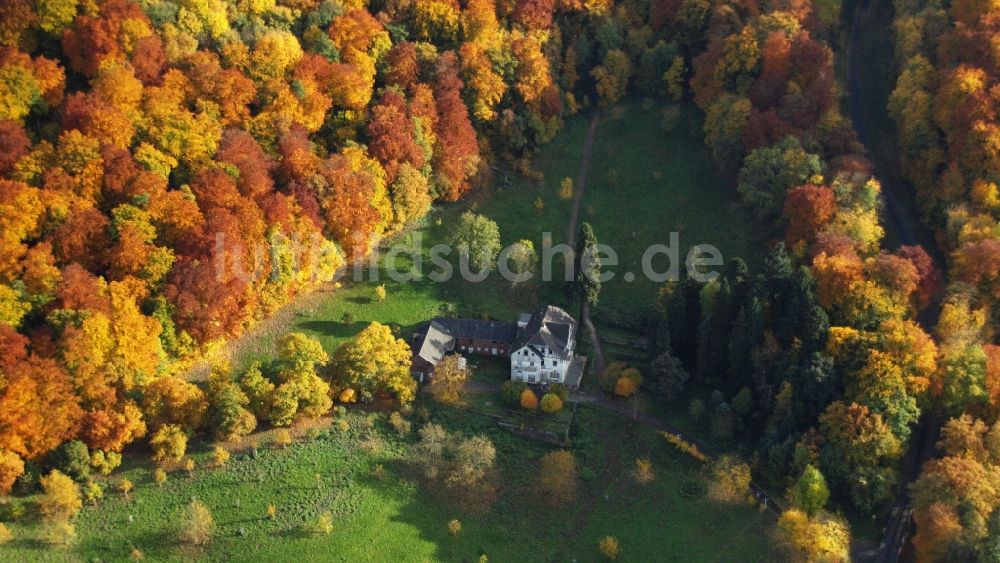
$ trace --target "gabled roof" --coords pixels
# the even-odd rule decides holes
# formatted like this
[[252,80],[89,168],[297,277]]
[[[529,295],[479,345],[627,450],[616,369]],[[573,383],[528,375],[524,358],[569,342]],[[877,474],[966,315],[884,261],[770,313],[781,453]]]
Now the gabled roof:
[[436,321],[432,320],[420,326],[413,336],[413,357],[420,357],[435,366],[446,354],[454,349],[455,343],[455,338],[449,330]]
[[500,321],[484,320],[449,317],[436,317],[432,321],[447,329],[451,335],[457,338],[490,341],[509,345],[514,342],[517,334],[517,327],[515,323]]
[[575,333],[576,321],[562,309],[554,306],[547,306],[532,315],[527,325],[519,330],[513,349],[518,349],[526,346],[531,347],[536,354],[543,356],[538,348],[543,347],[549,348],[555,356],[565,359],[571,355],[567,350],[572,337]]

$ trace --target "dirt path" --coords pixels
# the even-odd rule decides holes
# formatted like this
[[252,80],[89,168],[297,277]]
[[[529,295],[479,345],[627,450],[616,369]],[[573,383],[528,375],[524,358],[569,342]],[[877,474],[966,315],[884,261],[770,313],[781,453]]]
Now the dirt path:
[[[589,127],[581,155],[581,165],[575,184],[575,195],[567,228],[567,237],[568,245],[575,248],[580,209],[585,192],[591,163],[592,151],[596,136],[599,119],[599,114],[595,113],[590,121]],[[603,371],[607,364],[600,337],[595,326],[591,321],[588,303],[582,303],[581,308],[580,323],[588,330],[592,347],[592,373],[599,373]]]
[[599,114],[595,113],[591,118],[587,134],[581,155],[581,164],[579,172],[575,182],[575,195],[569,221],[567,227],[567,244],[571,247],[575,247],[578,219],[582,200],[586,189],[591,161],[592,150],[596,136],[599,119]]

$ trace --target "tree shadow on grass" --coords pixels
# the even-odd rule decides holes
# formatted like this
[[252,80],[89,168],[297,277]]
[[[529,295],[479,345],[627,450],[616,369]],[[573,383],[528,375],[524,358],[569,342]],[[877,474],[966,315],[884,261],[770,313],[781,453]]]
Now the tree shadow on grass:
[[347,338],[352,337],[361,331],[368,323],[362,321],[346,322],[342,322],[330,320],[313,320],[298,324],[298,327],[324,335],[339,338]]

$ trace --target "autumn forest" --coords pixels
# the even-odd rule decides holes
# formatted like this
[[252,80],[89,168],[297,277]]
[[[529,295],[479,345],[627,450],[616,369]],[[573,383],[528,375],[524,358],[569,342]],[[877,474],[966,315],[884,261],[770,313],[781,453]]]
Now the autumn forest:
[[[274,560],[325,559],[324,541],[347,542],[385,501],[343,501],[353,482],[293,515],[275,498],[256,514],[267,534],[235,524],[247,509],[199,501],[215,473],[272,471],[281,456],[313,456],[304,480],[322,492],[356,453],[375,496],[401,487],[444,514],[422,559],[488,561],[495,544],[498,560],[545,559],[705,560],[695,528],[656,529],[667,517],[621,507],[539,540],[556,551],[502,551],[529,531],[504,522],[502,539],[485,530],[492,515],[524,509],[544,523],[548,511],[605,503],[596,483],[619,483],[611,494],[692,503],[691,520],[728,512],[734,530],[753,529],[746,551],[723,560],[1000,562],[1000,6],[968,0],[108,0],[4,0],[0,5],[0,560],[42,559],[51,550],[95,560],[255,560],[265,544]],[[514,385],[500,364],[443,360],[431,384],[411,378],[411,334],[418,322],[440,314],[511,320],[468,289],[448,290],[445,305],[402,304],[415,289],[330,283],[334,274],[417,232],[440,233],[495,265],[501,240],[570,229],[581,257],[598,239],[666,238],[678,225],[644,222],[608,204],[631,167],[649,181],[619,198],[670,211],[707,194],[691,180],[677,181],[627,143],[589,155],[612,126],[661,144],[690,133],[726,196],[697,205],[729,209],[762,238],[731,237],[756,249],[727,259],[709,284],[686,277],[657,286],[655,293],[590,282],[489,285],[483,292],[522,309],[556,303],[581,320],[578,340],[590,361],[579,389]],[[94,544],[147,495],[178,511],[170,542],[126,531],[120,552],[99,552]],[[319,291],[338,315],[282,330],[267,353],[212,360]],[[877,163],[857,103],[859,65],[871,65],[889,96],[877,106],[894,154]],[[852,56],[856,33],[892,36],[882,61]],[[399,539],[400,550],[356,554],[347,560],[422,560]],[[854,11],[885,6],[884,27],[858,29]],[[525,424],[564,436],[556,449],[523,436]],[[520,241],[519,269],[534,270],[538,261],[530,239]],[[525,463],[560,479],[522,484]],[[629,534],[610,529],[621,513],[638,523]],[[258,547],[244,553],[229,544],[248,534]],[[681,231],[697,227],[700,214],[677,219]],[[520,506],[529,490],[543,507]],[[604,422],[593,410],[613,412],[617,422]]]

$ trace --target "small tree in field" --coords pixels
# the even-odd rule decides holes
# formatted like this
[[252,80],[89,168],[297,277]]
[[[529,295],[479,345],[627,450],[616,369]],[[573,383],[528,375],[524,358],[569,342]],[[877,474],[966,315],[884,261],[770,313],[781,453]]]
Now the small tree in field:
[[636,469],[635,467],[634,478],[641,485],[645,485],[651,482],[656,478],[652,466],[652,462],[647,458],[637,458],[635,461]]
[[200,500],[194,499],[182,512],[178,521],[177,539],[182,543],[195,546],[204,546],[211,542],[215,533],[215,523],[210,511]]
[[231,456],[230,452],[222,446],[217,445],[213,449],[213,464],[217,467],[221,467],[225,465],[229,460]]
[[458,519],[454,519],[448,522],[448,528],[449,532],[452,536],[456,536],[462,531],[462,524]]
[[285,449],[293,443],[293,437],[290,431],[286,429],[280,429],[275,432],[274,438],[272,443],[275,448]]
[[0,523],[0,545],[7,543],[13,539],[13,535],[7,527],[2,523]]
[[53,471],[40,479],[40,483],[44,492],[37,502],[39,510],[44,519],[48,521],[66,521],[73,517],[82,507],[82,500],[79,486],[69,477],[57,470]]
[[375,287],[375,296],[377,301],[382,302],[386,300],[387,296],[387,291],[384,283],[379,285]]
[[520,402],[521,407],[527,410],[536,410],[538,407],[538,399],[535,393],[530,389],[524,389],[521,395]]
[[313,519],[303,524],[302,530],[307,533],[317,535],[328,535],[333,532],[334,527],[333,518],[331,512],[326,512]]
[[712,480],[709,489],[709,497],[717,501],[732,504],[743,502],[748,497],[751,480],[751,469],[748,465],[731,456],[724,455],[714,463],[711,470]]
[[98,501],[102,499],[104,495],[104,488],[98,483],[90,480],[84,487],[84,498],[94,506],[97,506]]
[[572,199],[574,194],[574,186],[573,181],[570,177],[566,177],[561,180],[560,184],[559,195],[560,198],[566,200]]
[[134,489],[134,485],[129,479],[123,478],[119,483],[118,487],[124,498],[127,502],[129,499],[129,493]]
[[571,452],[564,450],[548,452],[542,459],[539,479],[537,483],[539,496],[551,505],[560,505],[570,501],[575,497],[579,482],[577,475],[576,462]]
[[469,370],[464,365],[464,359],[458,354],[452,354],[444,357],[435,368],[434,375],[428,387],[428,391],[435,401],[445,404],[457,404],[461,399],[461,393],[470,374]]
[[167,482],[168,478],[166,471],[161,468],[156,468],[153,472],[152,477],[154,482],[157,486],[161,486]]
[[269,503],[267,510],[268,519],[275,520],[277,516],[277,509],[274,503]]
[[548,413],[555,413],[561,410],[563,406],[562,400],[556,395],[552,393],[547,393],[542,397],[540,405],[543,412]]
[[620,553],[620,547],[617,538],[610,536],[605,536],[599,540],[599,548],[601,555],[607,559],[612,560],[617,559]]
[[190,457],[186,457],[183,463],[183,468],[188,474],[189,478],[192,477],[197,465],[194,459]]

